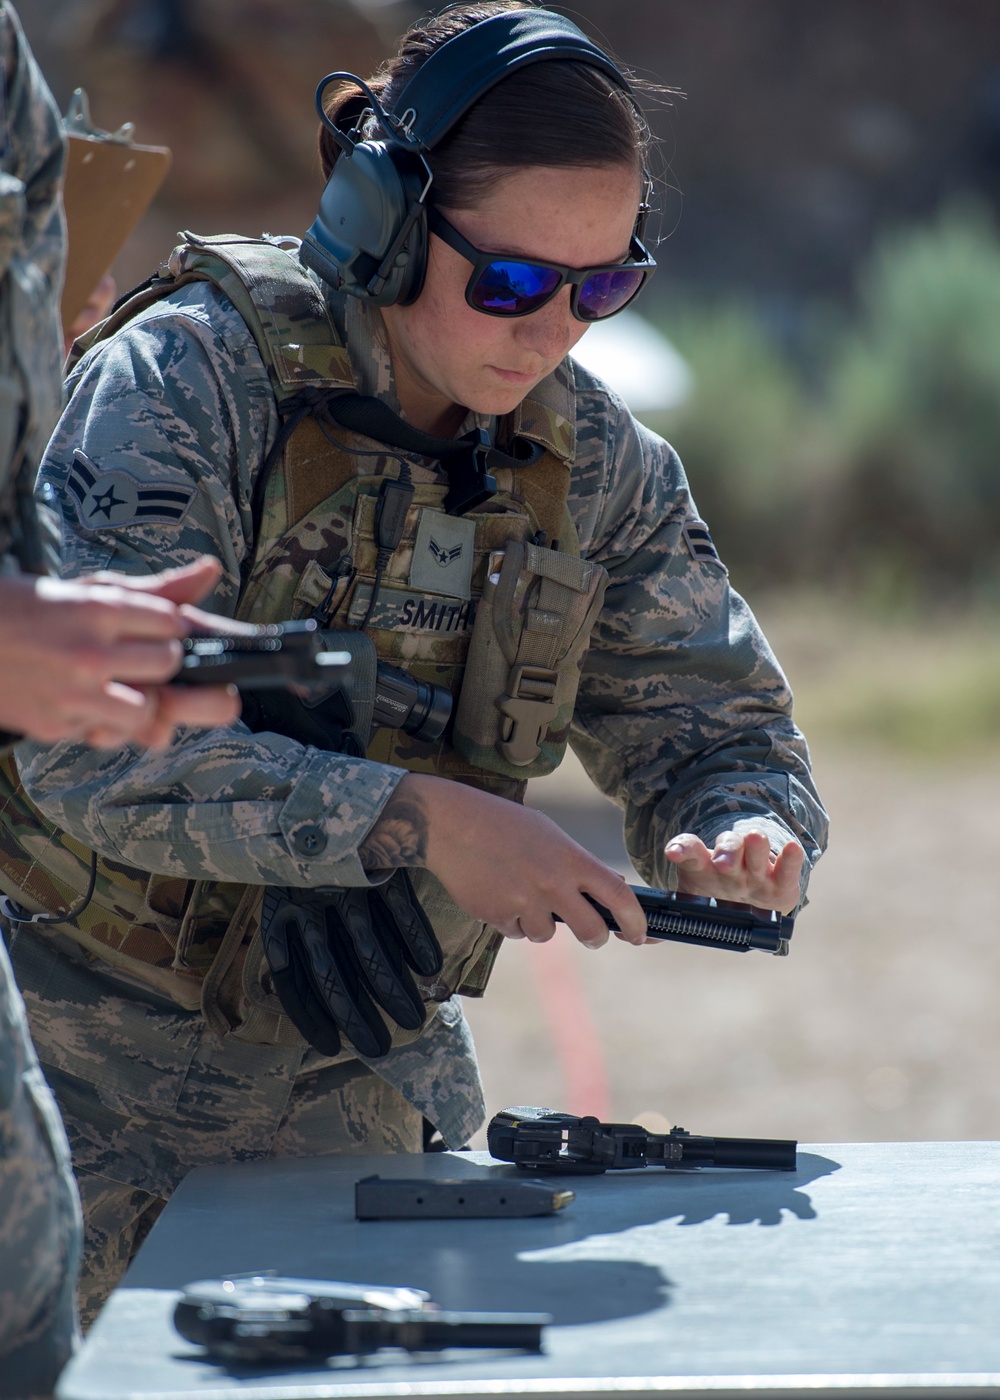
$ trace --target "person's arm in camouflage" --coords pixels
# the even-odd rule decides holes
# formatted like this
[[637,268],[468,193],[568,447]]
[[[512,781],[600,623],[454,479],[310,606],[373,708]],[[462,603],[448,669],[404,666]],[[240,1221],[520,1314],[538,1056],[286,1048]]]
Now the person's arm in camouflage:
[[[196,287],[160,305],[83,361],[70,382],[71,398],[47,451],[41,475],[54,487],[64,518],[64,571],[74,576],[111,568],[144,576],[208,553],[222,562],[223,576],[209,608],[230,615],[239,591],[240,567],[253,543],[250,501],[256,473],[277,430],[277,416],[266,372],[239,316],[222,296]],[[17,750],[27,791],[53,821],[94,849],[147,870],[251,883],[355,885],[369,883],[356,851],[401,777],[399,770],[303,746],[277,734],[252,734],[239,722],[226,730],[182,731],[169,748],[154,752],[101,752],[66,743],[47,749],[27,743]],[[74,450],[82,451],[99,479],[88,494],[74,474]]]
[[[59,295],[63,274],[65,239],[61,194],[65,157],[65,145],[59,113],[23,36],[17,17],[9,5],[3,5],[0,26],[0,61],[3,65],[3,96],[0,111],[0,192],[3,223],[0,227],[0,275],[7,274],[15,255],[31,263],[44,283],[46,297]],[[60,348],[61,336],[53,343]]]
[[71,1353],[76,1335],[75,1292],[82,1232],[79,1201],[72,1173],[70,1150],[56,1104],[46,1084],[29,1037],[26,1013],[4,945],[0,940],[0,1396],[48,1395]]
[[826,842],[826,818],[812,781],[805,741],[792,720],[792,697],[782,671],[745,602],[729,586],[727,574],[693,505],[681,464],[667,444],[634,422],[626,410],[596,389],[581,395],[578,454],[571,504],[585,554],[607,566],[611,581],[585,664],[571,742],[598,787],[624,808],[627,847],[639,872],[651,885],[746,899],[759,885],[737,882],[739,861],[758,867],[775,857],[794,898],[800,883],[798,845],[805,851],[800,890]]
[[[196,578],[210,586],[211,570],[195,569],[190,590],[180,580],[144,581],[140,592],[126,579],[107,579],[101,588],[18,575],[10,561],[0,561],[0,748],[24,733],[42,741],[80,736],[97,745],[124,742],[163,743],[177,723],[224,723],[236,713],[237,701],[218,689],[201,697],[153,685],[176,670],[179,637],[189,630],[172,599],[193,602],[201,596]],[[0,320],[0,523],[15,513],[14,476],[29,484],[60,409],[62,390],[62,336],[59,313],[65,241],[61,194],[65,154],[61,118],[10,6],[2,6],[0,22]]]
[[[75,1292],[82,1227],[67,1138],[31,1045],[24,1008],[5,949],[0,940],[0,1394],[14,1396],[49,1394],[77,1339]],[[47,389],[58,404],[59,369],[50,356],[58,342],[18,343],[15,309],[25,309],[55,331],[55,309],[61,272],[62,226],[58,196],[62,167],[62,139],[55,107],[11,9],[0,2],[0,495],[16,456],[23,424],[20,370],[37,352],[44,374],[53,374],[55,390],[43,381],[38,387],[43,404]],[[18,680],[5,667],[0,672],[0,688],[9,689]]]

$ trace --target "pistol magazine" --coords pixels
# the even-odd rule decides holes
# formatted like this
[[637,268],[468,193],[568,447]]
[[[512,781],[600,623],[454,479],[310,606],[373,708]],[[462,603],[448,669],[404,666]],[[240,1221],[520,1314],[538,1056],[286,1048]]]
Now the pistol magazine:
[[550,1215],[562,1209],[574,1199],[574,1193],[540,1181],[501,1179],[473,1179],[441,1180],[386,1178],[375,1175],[359,1180],[355,1186],[355,1217],[359,1220],[392,1220],[527,1217]]

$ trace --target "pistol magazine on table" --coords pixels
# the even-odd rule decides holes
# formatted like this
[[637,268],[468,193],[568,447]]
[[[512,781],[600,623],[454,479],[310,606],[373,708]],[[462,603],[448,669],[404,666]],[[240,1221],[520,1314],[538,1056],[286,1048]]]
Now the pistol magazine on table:
[[565,1208],[575,1198],[572,1191],[555,1188],[551,1183],[531,1180],[461,1178],[457,1179],[389,1178],[373,1175],[355,1182],[355,1218],[359,1220],[379,1220],[517,1218],[551,1215]]
[[[647,933],[649,937],[705,946],[726,948],[741,952],[759,948],[779,956],[787,955],[795,917],[739,903],[630,885],[647,917]],[[586,896],[602,916],[611,931],[620,931],[612,913],[592,898]]]
[[186,1340],[205,1348],[210,1355],[247,1362],[284,1362],[340,1356],[366,1356],[388,1347],[414,1352],[439,1351],[451,1348],[484,1348],[539,1352],[543,1327],[553,1321],[549,1314],[444,1311],[436,1306],[425,1291],[410,1288],[278,1277],[266,1273],[213,1279],[187,1285],[174,1310],[174,1327]]
[[582,1117],[538,1107],[517,1106],[502,1111],[493,1117],[487,1128],[488,1149],[492,1156],[533,1172],[547,1171],[576,1174],[598,1174],[610,1169],[631,1169],[652,1166],[683,1170],[711,1167],[795,1171],[797,1143],[793,1140],[750,1139],[695,1136],[676,1126],[667,1134],[652,1133],[636,1124],[603,1123],[595,1117]]

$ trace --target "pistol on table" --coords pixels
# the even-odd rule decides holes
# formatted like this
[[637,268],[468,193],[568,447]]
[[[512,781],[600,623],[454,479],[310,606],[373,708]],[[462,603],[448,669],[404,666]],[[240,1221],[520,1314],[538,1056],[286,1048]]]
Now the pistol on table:
[[[760,948],[780,956],[788,954],[788,944],[793,932],[795,917],[741,903],[630,885],[647,919],[647,933],[649,937],[705,946],[726,948],[741,952]],[[611,931],[621,931],[610,911],[589,896],[585,896],[601,915]]]
[[494,1115],[487,1129],[488,1149],[492,1156],[527,1170],[579,1174],[598,1174],[610,1169],[630,1169],[652,1166],[684,1170],[708,1167],[795,1171],[797,1142],[793,1141],[695,1136],[676,1126],[666,1135],[649,1132],[637,1124],[604,1123],[595,1117],[581,1117],[537,1107],[513,1107]]
[[542,1328],[553,1320],[549,1314],[444,1311],[436,1306],[425,1291],[409,1288],[277,1277],[265,1274],[228,1277],[188,1284],[174,1310],[174,1328],[188,1341],[206,1348],[210,1355],[243,1362],[282,1362],[341,1356],[367,1356],[387,1347],[414,1352],[440,1351],[450,1348],[498,1348],[540,1352]]

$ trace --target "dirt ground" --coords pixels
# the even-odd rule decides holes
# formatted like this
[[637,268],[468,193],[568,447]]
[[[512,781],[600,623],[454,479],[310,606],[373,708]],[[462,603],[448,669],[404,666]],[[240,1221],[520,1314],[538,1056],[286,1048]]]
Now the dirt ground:
[[[832,818],[831,846],[812,877],[809,907],[800,915],[788,958],[663,944],[634,949],[612,941],[600,952],[585,951],[561,929],[550,945],[506,944],[484,1000],[465,1003],[480,1051],[489,1112],[525,1102],[577,1112],[594,1111],[663,1131],[668,1120],[699,1134],[786,1137],[807,1141],[1000,1139],[1000,957],[996,831],[1000,794],[1000,758],[918,768],[876,750],[860,754],[813,743],[817,781]],[[595,792],[575,762],[534,787],[529,798],[596,854],[627,871],[618,810]]]

